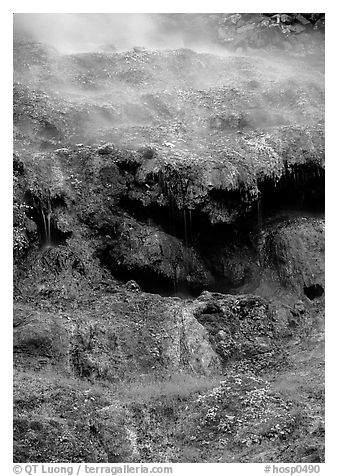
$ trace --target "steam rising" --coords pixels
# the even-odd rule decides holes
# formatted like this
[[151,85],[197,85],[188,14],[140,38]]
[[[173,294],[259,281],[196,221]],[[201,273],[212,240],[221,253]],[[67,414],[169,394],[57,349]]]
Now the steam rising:
[[[301,56],[289,50],[270,53],[268,49],[251,48],[246,51],[230,51],[219,42],[217,26],[208,23],[209,16],[196,14],[95,14],[41,13],[41,14],[14,14],[14,36],[20,39],[14,49],[15,100],[20,132],[24,131],[28,140],[37,135],[37,143],[53,148],[66,142],[122,142],[136,147],[159,143],[177,150],[204,150],[209,154],[210,144],[241,130],[267,128],[292,124],[313,124],[323,117],[324,73],[322,54]],[[96,54],[96,52],[115,52],[115,54]],[[313,43],[317,42],[315,32],[312,32]],[[47,43],[59,52],[46,48]],[[48,100],[40,91],[49,93]],[[36,109],[36,114],[32,116],[31,111]],[[139,50],[136,46],[147,48]]]
[[[94,51],[104,44],[114,46],[118,50],[126,50],[138,45],[149,49],[158,48],[169,48],[174,49],[194,46],[205,49],[210,42],[210,32],[205,30],[205,26],[193,35],[185,30],[183,24],[179,27],[164,25],[160,15],[154,14],[128,14],[110,13],[102,14],[69,13],[37,14],[14,14],[14,34],[24,34],[44,43],[48,43],[63,53],[73,53]],[[183,23],[189,24],[189,14],[180,15],[181,24],[184,17]]]

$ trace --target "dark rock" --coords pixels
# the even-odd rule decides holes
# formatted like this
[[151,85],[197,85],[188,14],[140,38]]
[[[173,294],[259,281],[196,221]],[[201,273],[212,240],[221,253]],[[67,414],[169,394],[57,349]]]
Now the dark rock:
[[[324,223],[323,219],[309,218],[300,218],[281,223],[275,227],[272,225],[263,239],[264,243],[262,251],[262,257],[264,262],[264,266],[269,262],[277,273],[276,278],[285,289],[293,290],[299,297],[303,296],[306,290],[312,286],[320,286],[320,288],[315,288],[322,294],[324,287]],[[271,275],[268,279],[271,283]]]
[[241,26],[237,28],[237,32],[241,34],[255,29],[255,25],[253,22],[252,24],[248,24]]
[[304,314],[306,312],[306,308],[303,302],[303,301],[300,300],[296,302],[294,306],[294,311],[298,314]]
[[241,14],[237,13],[238,14],[234,14],[229,17],[230,21],[234,24],[236,24],[240,21],[241,17]]
[[265,28],[269,26],[271,23],[270,19],[266,18],[265,18],[260,22],[260,26]]
[[257,24],[261,22],[262,20],[262,15],[260,14],[249,14],[246,18],[248,23],[250,24],[253,23]]
[[321,18],[317,20],[314,26],[314,28],[315,30],[320,29],[320,30],[325,28],[325,20],[322,18]]
[[149,147],[146,147],[140,150],[140,151],[143,157],[148,160],[154,158],[156,152],[155,151],[155,150]]
[[142,288],[148,291],[148,286],[152,281],[155,290],[157,285],[161,286],[161,282],[166,283],[166,286],[173,289],[183,283],[187,283],[192,289],[205,287],[212,282],[212,279],[196,252],[191,248],[184,245],[182,241],[151,226],[141,224],[130,218],[116,223],[116,239],[108,243],[106,248],[102,253],[102,259],[107,266],[114,271],[123,271],[130,276],[136,276]]
[[125,377],[127,373],[177,372],[184,369],[204,374],[215,372],[220,366],[220,361],[210,345],[207,332],[202,325],[197,322],[192,313],[189,305],[179,299],[163,297],[137,292],[132,285],[132,292],[107,295],[96,303],[94,316],[90,307],[71,312],[64,312],[60,315],[47,312],[34,312],[31,316],[20,319],[21,314],[27,311],[27,307],[16,306],[15,311],[17,325],[14,330],[14,351],[17,364],[38,368],[53,365],[80,378],[93,378],[113,380],[117,377]]
[[225,330],[220,330],[217,334],[217,338],[218,338],[223,341],[225,341],[229,338],[229,334],[224,331]]
[[290,25],[290,27],[289,27],[291,31],[297,34],[303,33],[302,32],[306,29],[303,25],[297,24],[292,24],[294,25]]
[[304,15],[298,14],[296,17],[297,20],[303,25],[309,24],[311,22],[303,16]]
[[28,365],[39,366],[40,359],[47,359],[46,362],[53,362],[64,366],[67,359],[67,349],[69,345],[69,327],[64,325],[58,317],[41,312],[36,311],[23,318],[19,317],[24,313],[28,311],[26,307],[16,308],[17,317],[15,318],[16,326],[13,333],[15,360],[18,365]]
[[26,226],[28,233],[35,233],[38,229],[36,223],[32,220],[28,218],[26,218]]
[[[210,340],[216,350],[222,358],[226,361],[230,359],[251,358],[269,352],[273,354],[277,351],[277,347],[274,338],[276,330],[272,317],[273,317],[267,301],[256,296],[234,296],[211,293],[204,293],[191,305],[195,317],[209,332]],[[267,359],[266,365],[270,364]]]
[[71,152],[69,148],[59,148],[61,149],[56,149],[55,152],[56,154],[65,156],[69,156]]
[[126,283],[126,287],[129,291],[140,292],[141,288],[140,287],[135,281],[131,280]]
[[274,321],[274,328],[277,335],[283,338],[292,336],[292,328],[297,327],[295,326],[299,324],[294,325],[295,321],[296,322],[292,314],[290,307],[278,302],[274,302],[270,304],[270,308]]
[[98,154],[103,155],[107,155],[111,154],[114,150],[114,148],[113,146],[109,144],[105,144],[97,150]]
[[15,174],[22,175],[24,174],[24,164],[18,154],[13,154],[13,171]]
[[281,22],[286,23],[291,23],[292,19],[291,16],[290,16],[286,14],[282,14],[280,18]]

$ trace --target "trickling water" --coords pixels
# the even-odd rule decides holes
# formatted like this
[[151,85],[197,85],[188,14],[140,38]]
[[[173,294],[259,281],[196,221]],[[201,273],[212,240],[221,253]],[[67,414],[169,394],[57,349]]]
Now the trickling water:
[[173,235],[175,234],[175,200],[173,195],[170,190],[169,193],[170,211],[170,228]]
[[46,242],[47,240],[47,227],[45,214],[43,209],[41,206],[41,212],[43,220],[44,228],[44,232]]
[[51,214],[50,209],[47,214],[47,243],[48,245],[51,244],[51,224],[50,220],[51,218]]
[[175,266],[174,270],[174,274],[173,281],[174,290],[175,296],[178,290],[178,284],[177,273],[177,269]]
[[47,209],[46,213],[42,206],[41,207],[41,213],[43,221],[44,229],[45,245],[50,246],[52,241],[51,232],[51,207],[50,200],[49,199],[47,205]]
[[260,194],[257,201],[257,221],[258,229],[261,229],[262,227],[262,203],[261,194]]
[[188,245],[188,237],[187,220],[186,210],[184,207],[183,212],[184,228],[184,241],[185,245]]

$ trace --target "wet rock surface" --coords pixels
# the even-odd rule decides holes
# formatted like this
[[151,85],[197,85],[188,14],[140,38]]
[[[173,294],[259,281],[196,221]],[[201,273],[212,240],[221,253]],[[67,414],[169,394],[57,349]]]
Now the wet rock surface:
[[[72,311],[67,303],[57,312],[50,300],[42,300],[36,305],[15,305],[15,455],[16,461],[24,461],[27,457],[41,462],[54,457],[69,461],[116,462],[128,460],[136,462],[154,460],[180,462],[211,461],[215,462],[282,461],[286,450],[291,461],[306,461],[310,454],[315,463],[323,460],[323,417],[321,403],[323,388],[317,384],[322,371],[323,341],[323,321],[319,315],[314,321],[312,307],[298,301],[294,307],[271,302],[256,296],[233,296],[205,292],[196,300],[185,300],[142,293],[128,282],[125,291],[120,287],[111,294],[100,293],[83,299],[82,304]],[[50,443],[56,438],[56,446]]]
[[[209,25],[214,49],[205,53],[196,47],[164,50],[136,47],[124,52],[109,44],[95,52],[66,54],[36,41],[16,39],[14,47],[14,343],[15,380],[14,389],[14,461],[91,462],[324,462],[324,195],[324,94],[323,43],[324,16],[320,14],[217,14],[189,17],[187,43],[195,28]],[[184,18],[170,14],[160,18],[171,32]]]
[[90,303],[72,312],[61,310],[56,314],[20,305],[15,309],[16,321],[20,323],[14,328],[14,345],[18,366],[28,367],[27,356],[34,369],[59,367],[68,374],[91,379],[97,378],[112,381],[120,380],[129,374],[166,373],[188,370],[198,373],[210,374],[221,365],[209,341],[208,333],[187,309],[186,303],[178,298],[162,298],[157,295],[140,293],[135,287],[129,292],[130,282],[124,292],[116,292],[110,296],[101,294],[100,301],[95,307],[95,315],[91,312]]

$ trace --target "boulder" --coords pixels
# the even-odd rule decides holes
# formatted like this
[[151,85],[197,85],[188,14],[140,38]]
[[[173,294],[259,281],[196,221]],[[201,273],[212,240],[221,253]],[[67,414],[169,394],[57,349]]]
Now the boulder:
[[[306,295],[312,299],[316,297],[320,297],[323,293],[325,288],[324,268],[325,264],[325,257],[324,220],[320,218],[308,218],[305,217],[287,220],[276,225],[272,225],[263,232],[261,237],[260,252],[261,265],[271,267],[275,273],[280,284],[283,288],[293,292],[300,297]],[[271,277],[268,278],[271,282]]]
[[306,25],[310,23],[310,21],[302,15],[300,14],[299,13],[296,17],[297,21],[299,21],[302,25]]
[[255,29],[255,23],[250,23],[252,24],[246,24],[237,28],[237,33],[241,33],[240,34],[248,32]]
[[297,24],[290,25],[290,27],[289,27],[291,31],[297,34],[299,34],[306,30],[305,26],[295,23]]
[[[263,354],[272,355],[279,351],[276,342],[277,329],[275,325],[275,318],[266,300],[257,296],[245,295],[227,295],[205,292],[191,304],[192,311],[197,320],[208,330],[211,343],[224,362],[235,359],[249,359],[256,358]],[[267,357],[265,364],[268,365],[269,361]],[[287,326],[286,322],[281,326]]]
[[126,218],[116,223],[115,238],[106,240],[101,252],[101,258],[105,265],[114,273],[122,272],[134,277],[146,291],[151,280],[154,290],[159,283],[159,291],[162,284],[175,292],[184,282],[191,290],[204,288],[212,283],[212,278],[198,255],[192,248],[187,246],[180,240],[152,226],[143,224],[131,218]]
[[210,344],[208,332],[195,318],[186,303],[178,298],[163,298],[157,295],[146,294],[132,290],[101,296],[95,307],[94,316],[89,305],[72,312],[59,312],[41,311],[22,305],[15,305],[14,352],[17,365],[36,369],[56,367],[67,373],[80,378],[101,379],[113,381],[142,374],[163,374],[184,371],[206,374],[217,372],[220,367],[220,360]]

